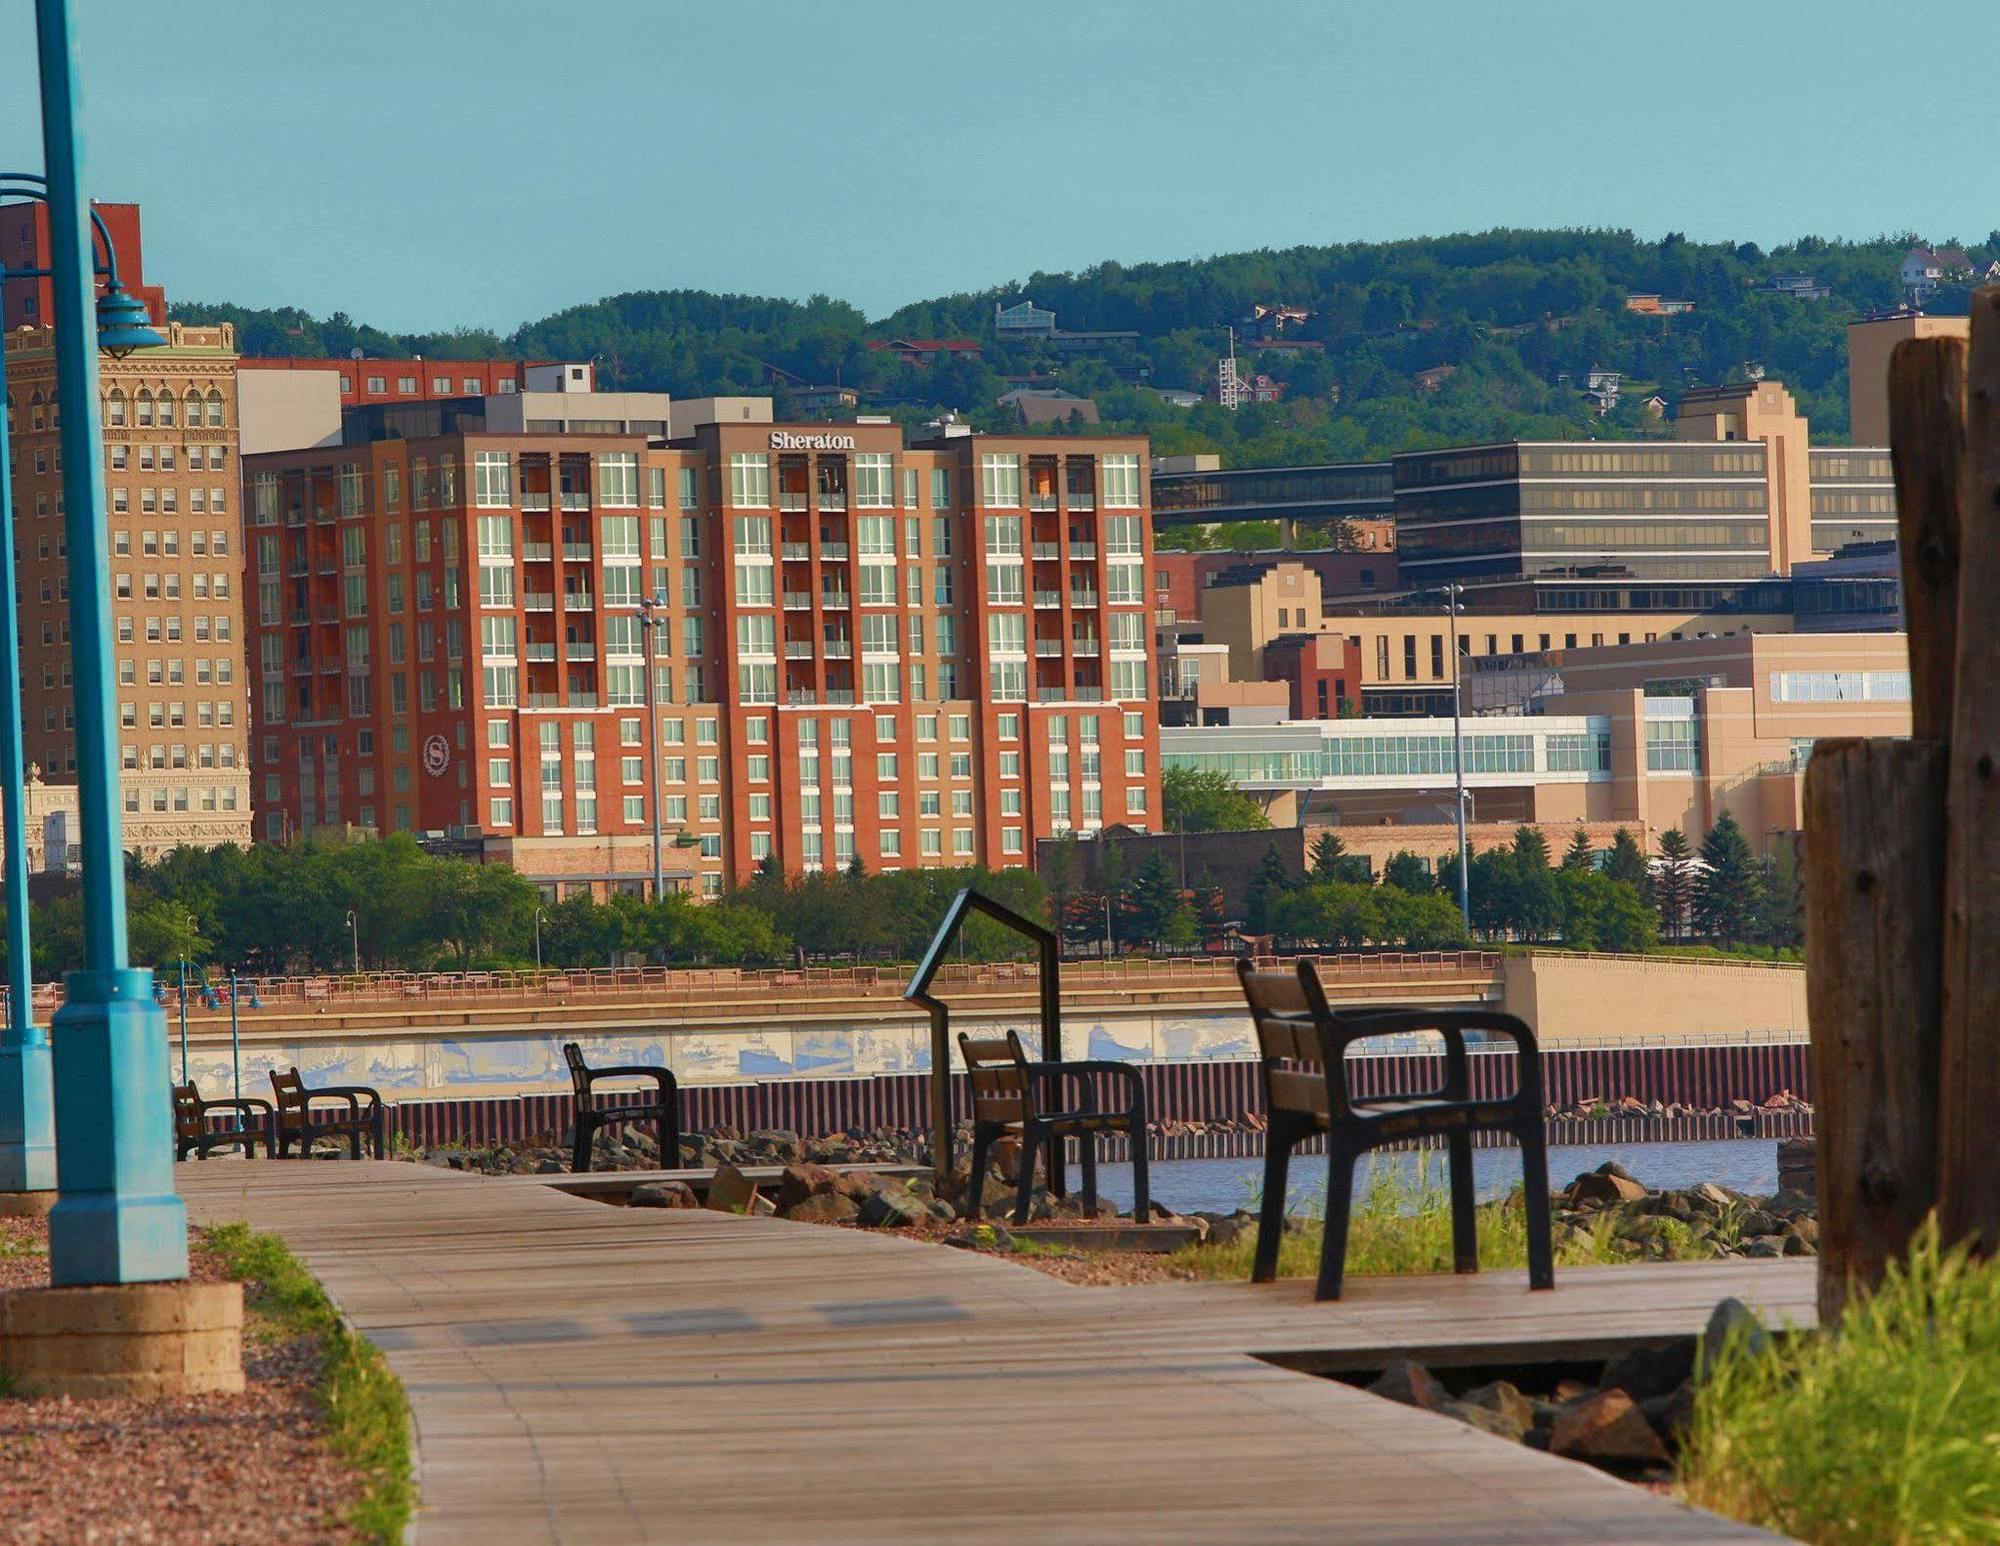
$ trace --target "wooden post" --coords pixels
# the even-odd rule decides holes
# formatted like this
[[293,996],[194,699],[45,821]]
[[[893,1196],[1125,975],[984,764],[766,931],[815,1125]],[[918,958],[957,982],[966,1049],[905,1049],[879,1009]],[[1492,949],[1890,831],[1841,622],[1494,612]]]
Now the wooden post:
[[1940,337],[1908,340],[1896,346],[1890,361],[1890,435],[1898,511],[1899,547],[1912,685],[1912,735],[1920,739],[1950,741],[1957,642],[1961,522],[1959,502],[1965,442],[1966,347],[1963,339]]
[[1959,502],[1963,525],[1955,678],[1947,791],[1943,993],[1939,1083],[1939,1214],[1945,1240],[1971,1239],[1985,1253],[2000,1247],[2000,1150],[1994,1129],[2000,1116],[2000,910],[1994,891],[2000,879],[2000,618],[1995,615],[2000,580],[2000,287],[1988,287],[1973,295],[1966,389],[1966,429]]
[[1835,1321],[1852,1288],[1872,1288],[1935,1203],[1939,1051],[1939,1004],[1946,750],[1942,742],[1847,739],[1817,742],[1807,770],[1804,790],[1805,927],[1820,1200],[1819,1306],[1823,1325]]

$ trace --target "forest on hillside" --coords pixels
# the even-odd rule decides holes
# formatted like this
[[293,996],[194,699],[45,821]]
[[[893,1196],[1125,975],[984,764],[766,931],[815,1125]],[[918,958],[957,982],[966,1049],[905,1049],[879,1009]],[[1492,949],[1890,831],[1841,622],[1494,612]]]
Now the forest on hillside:
[[[638,291],[570,307],[504,335],[478,330],[393,335],[348,317],[214,303],[176,304],[177,320],[234,323],[246,355],[486,357],[597,359],[602,386],[697,395],[771,392],[787,416],[794,383],[855,387],[863,408],[915,422],[950,409],[985,429],[1012,424],[995,400],[1013,384],[1054,385],[1097,401],[1106,428],[1147,432],[1160,453],[1217,452],[1227,465],[1300,465],[1499,438],[1619,438],[1665,433],[1642,406],[1655,390],[1671,402],[1687,384],[1737,379],[1755,367],[1790,386],[1820,443],[1840,443],[1847,432],[1846,324],[1899,300],[1898,264],[1917,236],[1846,242],[1808,237],[1776,249],[1599,230],[1499,231],[1392,242],[1303,247],[1146,264],[1103,263],[1077,273],[1036,273],[1018,284],[911,303],[880,319],[824,294],[801,301],[681,290]],[[1153,388],[1205,389],[1231,329],[1259,303],[1303,307],[1312,315],[1285,335],[1322,347],[1242,361],[1283,383],[1283,400],[1236,409],[1171,407]],[[1138,341],[1089,358],[1056,353],[1046,342],[995,340],[993,308],[1027,298],[1055,311],[1062,329],[1136,330]],[[869,340],[973,338],[984,354],[910,366]],[[1596,368],[1624,373],[1620,406],[1600,419],[1571,379]],[[1626,311],[1625,297],[1645,292],[1693,301],[1693,311],[1668,317]],[[1816,301],[1775,292],[1774,279],[1805,274],[1832,291]],[[1980,268],[2000,257],[1999,230],[1964,249]],[[1963,313],[1970,297],[1964,288],[1940,291],[1927,310]],[[1417,378],[1441,365],[1454,369],[1429,388]]]

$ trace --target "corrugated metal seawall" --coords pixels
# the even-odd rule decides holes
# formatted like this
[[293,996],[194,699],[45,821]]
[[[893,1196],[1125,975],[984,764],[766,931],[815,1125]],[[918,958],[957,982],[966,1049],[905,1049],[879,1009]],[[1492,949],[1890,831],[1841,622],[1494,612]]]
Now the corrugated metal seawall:
[[[1740,1098],[1758,1104],[1783,1091],[1811,1100],[1808,1048],[1803,1042],[1732,1046],[1553,1049],[1542,1055],[1547,1104],[1562,1108],[1628,1096],[1713,1110]],[[681,1090],[683,1129],[782,1129],[809,1136],[883,1128],[919,1129],[928,1125],[929,1076],[915,1075],[691,1086]],[[536,1136],[562,1136],[570,1124],[572,1100],[568,1093],[393,1103],[388,1110],[391,1130],[418,1144],[519,1142]],[[1150,1118],[1157,1124],[1229,1121],[1261,1109],[1256,1063],[1249,1060],[1135,1065],[1146,1087]],[[1440,1077],[1440,1059],[1414,1054],[1351,1058],[1353,1087],[1364,1096],[1432,1087]],[[1516,1058],[1512,1052],[1479,1052],[1471,1056],[1475,1094],[1494,1099],[1516,1088]],[[1602,1142],[1623,1137],[1603,1120],[1587,1124]],[[1632,1123],[1652,1137],[1680,1137],[1655,1122]],[[964,1077],[954,1076],[954,1111],[965,1110]],[[1105,1075],[1107,1103],[1116,1081]],[[1690,1131],[1687,1137],[1733,1135]]]

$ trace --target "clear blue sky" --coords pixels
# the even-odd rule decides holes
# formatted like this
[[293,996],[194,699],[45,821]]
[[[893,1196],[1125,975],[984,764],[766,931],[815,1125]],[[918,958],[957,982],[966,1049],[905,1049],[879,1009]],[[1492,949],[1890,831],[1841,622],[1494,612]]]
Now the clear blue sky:
[[[2000,138],[1996,0],[1933,0],[1917,14],[1858,0],[1794,7],[1696,0],[1670,7],[1619,0],[1014,0],[1008,4],[683,0],[213,0],[206,4],[82,0],[94,193],[144,205],[148,276],[175,297],[339,310],[393,329],[479,324],[499,328],[620,290],[685,286],[790,296],[835,293],[878,315],[903,301],[1095,263],[1519,225],[1597,225],[1772,243],[1806,233],[1859,237],[1904,230],[1975,240],[2000,223],[1989,147]],[[0,165],[39,169],[29,0],[0,0]]]

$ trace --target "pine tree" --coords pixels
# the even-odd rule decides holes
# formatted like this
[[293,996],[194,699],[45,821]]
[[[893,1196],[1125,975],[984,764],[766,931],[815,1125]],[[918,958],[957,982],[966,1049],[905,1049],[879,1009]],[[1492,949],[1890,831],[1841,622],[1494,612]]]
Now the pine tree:
[[1687,921],[1692,892],[1692,851],[1684,833],[1675,828],[1662,833],[1660,840],[1660,858],[1657,867],[1652,870],[1649,897],[1660,918],[1662,936],[1672,939],[1681,937]]
[[1162,940],[1170,922],[1184,905],[1172,868],[1163,852],[1156,850],[1140,864],[1125,887],[1123,910],[1133,937],[1139,941],[1156,943]]
[[1222,938],[1226,921],[1226,900],[1222,889],[1211,870],[1204,869],[1197,875],[1192,886],[1193,902],[1201,938],[1204,943],[1218,942]]
[[1596,853],[1584,828],[1580,824],[1574,832],[1562,860],[1562,869],[1595,869]]
[[1610,878],[1631,884],[1643,897],[1649,873],[1646,855],[1629,831],[1621,827],[1616,832],[1603,869]]
[[1268,932],[1271,910],[1278,900],[1295,889],[1297,881],[1275,842],[1271,842],[1246,886],[1244,927],[1249,933],[1260,934]]
[[1550,938],[1562,927],[1562,906],[1554,872],[1550,869],[1547,842],[1536,829],[1523,825],[1516,832],[1513,847],[1514,914],[1511,922],[1522,937],[1530,941]]
[[1780,836],[1772,855],[1761,864],[1761,901],[1754,924],[1755,937],[1775,950],[1795,949],[1803,945],[1803,903],[1797,839]]
[[1312,845],[1309,855],[1308,869],[1318,881],[1325,881],[1341,878],[1342,863],[1346,855],[1345,845],[1337,833],[1331,830],[1321,832]]
[[1412,895],[1424,894],[1433,890],[1437,883],[1430,870],[1419,856],[1406,850],[1392,855],[1385,863],[1382,876],[1382,884]]
[[1692,903],[1695,923],[1706,936],[1731,946],[1749,938],[1762,903],[1762,877],[1758,861],[1734,816],[1725,810],[1705,838],[1700,852],[1705,868],[1694,880]]

